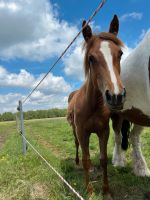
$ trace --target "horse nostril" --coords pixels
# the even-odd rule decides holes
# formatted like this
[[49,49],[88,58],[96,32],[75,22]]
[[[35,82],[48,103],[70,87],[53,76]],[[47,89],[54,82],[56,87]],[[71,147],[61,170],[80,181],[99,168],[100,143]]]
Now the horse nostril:
[[110,90],[106,90],[105,96],[106,94],[106,100],[110,103],[112,99],[111,97],[112,97],[109,91]]
[[121,110],[123,106],[123,104],[125,100],[126,94],[126,90],[124,89],[118,94],[113,94],[108,90],[107,89],[105,93],[106,97],[106,100],[111,109],[117,109]]
[[126,95],[126,92],[125,87],[122,92],[123,93],[118,94],[117,97],[117,104],[121,104],[124,103]]
[[123,99],[123,94],[119,95],[117,95],[116,100],[117,98],[116,104],[121,104]]

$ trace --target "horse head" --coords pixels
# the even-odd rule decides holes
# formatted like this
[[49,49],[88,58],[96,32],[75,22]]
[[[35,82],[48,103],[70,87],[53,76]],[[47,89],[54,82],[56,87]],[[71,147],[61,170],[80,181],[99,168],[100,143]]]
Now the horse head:
[[86,21],[83,21],[83,25],[82,23],[83,28],[82,33],[85,41],[84,48],[85,46],[85,51],[84,68],[86,79],[91,78],[94,86],[98,88],[102,94],[104,99],[108,105],[111,110],[121,110],[123,107],[126,95],[126,92],[121,80],[120,75],[120,59],[121,61],[123,43],[117,37],[117,36],[119,29],[119,22],[118,18],[115,14],[110,24],[109,32],[103,32],[99,34],[96,35],[92,33],[92,28],[88,25],[86,25]]

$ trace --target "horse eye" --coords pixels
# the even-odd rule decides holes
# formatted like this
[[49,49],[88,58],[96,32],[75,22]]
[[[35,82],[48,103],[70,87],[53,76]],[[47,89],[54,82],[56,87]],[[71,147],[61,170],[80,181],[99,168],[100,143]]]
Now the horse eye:
[[89,58],[89,64],[92,65],[95,63],[95,57],[92,55],[90,55]]
[[120,50],[119,53],[119,58],[121,58],[123,54],[122,50]]

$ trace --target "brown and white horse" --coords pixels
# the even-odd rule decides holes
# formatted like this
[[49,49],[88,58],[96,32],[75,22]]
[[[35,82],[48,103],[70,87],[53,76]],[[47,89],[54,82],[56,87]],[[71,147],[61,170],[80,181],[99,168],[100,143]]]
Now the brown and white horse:
[[73,129],[74,136],[77,149],[76,154],[76,162],[78,165],[79,159],[78,154],[78,150],[79,142],[81,147],[82,153],[82,162],[85,174],[85,181],[88,193],[92,193],[92,186],[89,181],[90,170],[92,169],[89,150],[89,138],[91,133],[96,133],[99,139],[100,151],[100,161],[103,173],[103,190],[105,198],[108,200],[112,199],[109,190],[107,174],[107,143],[109,135],[109,124],[110,112],[109,108],[116,110],[122,110],[125,99],[125,90],[122,84],[120,77],[120,61],[122,53],[121,48],[123,44],[120,40],[116,37],[118,32],[119,26],[119,22],[117,16],[115,15],[110,25],[109,32],[104,32],[97,35],[93,35],[92,31],[89,25],[85,26],[86,21],[82,22],[84,27],[82,32],[85,40],[85,44],[84,45],[85,51],[84,68],[86,80],[82,87],[78,90],[71,93],[68,99],[69,104],[68,107],[68,116],[67,118]]
[[[126,101],[124,107],[124,111],[118,114],[112,116],[113,121],[113,125],[115,133],[115,145],[113,155],[113,159],[112,161],[115,166],[125,166],[125,155],[121,148],[121,142],[122,144],[122,148],[126,150],[127,148],[127,134],[129,127],[129,121],[135,124],[130,134],[131,143],[133,148],[133,171],[135,175],[140,176],[150,176],[150,171],[147,166],[146,162],[142,154],[140,143],[140,134],[142,131],[144,126],[150,127],[150,30],[149,30],[142,41],[131,53],[123,62],[121,66],[121,79],[125,86],[127,92],[127,96]],[[122,131],[122,136],[121,133],[121,129]]]

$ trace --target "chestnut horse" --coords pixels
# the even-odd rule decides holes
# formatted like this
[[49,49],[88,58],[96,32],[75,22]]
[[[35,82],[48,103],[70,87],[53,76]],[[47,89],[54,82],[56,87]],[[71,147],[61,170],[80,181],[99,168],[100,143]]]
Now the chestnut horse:
[[[115,166],[125,166],[125,155],[122,150],[123,149],[126,150],[127,148],[128,137],[130,125],[129,121],[135,124],[130,134],[131,143],[133,148],[133,171],[135,175],[140,176],[150,176],[150,171],[147,166],[145,159],[142,154],[140,143],[140,134],[145,126],[150,127],[150,29],[140,43],[123,62],[121,65],[121,78],[125,86],[127,92],[127,96],[123,112],[116,114],[112,116],[113,122],[113,126],[115,133],[115,146],[113,154],[113,161],[112,161]],[[121,148],[121,142],[122,144],[122,149]],[[122,131],[122,136],[121,134]]]
[[120,77],[120,61],[122,53],[121,48],[123,45],[121,41],[117,37],[119,26],[119,22],[117,16],[115,15],[110,24],[109,32],[104,32],[97,35],[93,35],[92,31],[89,25],[85,26],[85,20],[83,23],[83,29],[82,33],[85,41],[84,47],[85,49],[84,68],[85,76],[86,80],[82,87],[78,90],[71,93],[68,99],[69,104],[68,107],[68,116],[67,118],[72,127],[75,138],[75,142],[77,147],[76,158],[77,165],[79,161],[78,150],[79,142],[81,147],[82,153],[82,161],[83,167],[85,174],[85,182],[88,193],[92,193],[92,186],[89,181],[89,174],[92,166],[90,158],[89,147],[89,138],[91,133],[96,133],[99,139],[100,153],[100,162],[102,167],[103,175],[103,190],[105,198],[108,200],[112,199],[110,194],[109,189],[107,174],[107,145],[109,134],[109,128],[110,108],[114,110],[122,110],[125,99],[125,90],[122,84]]

